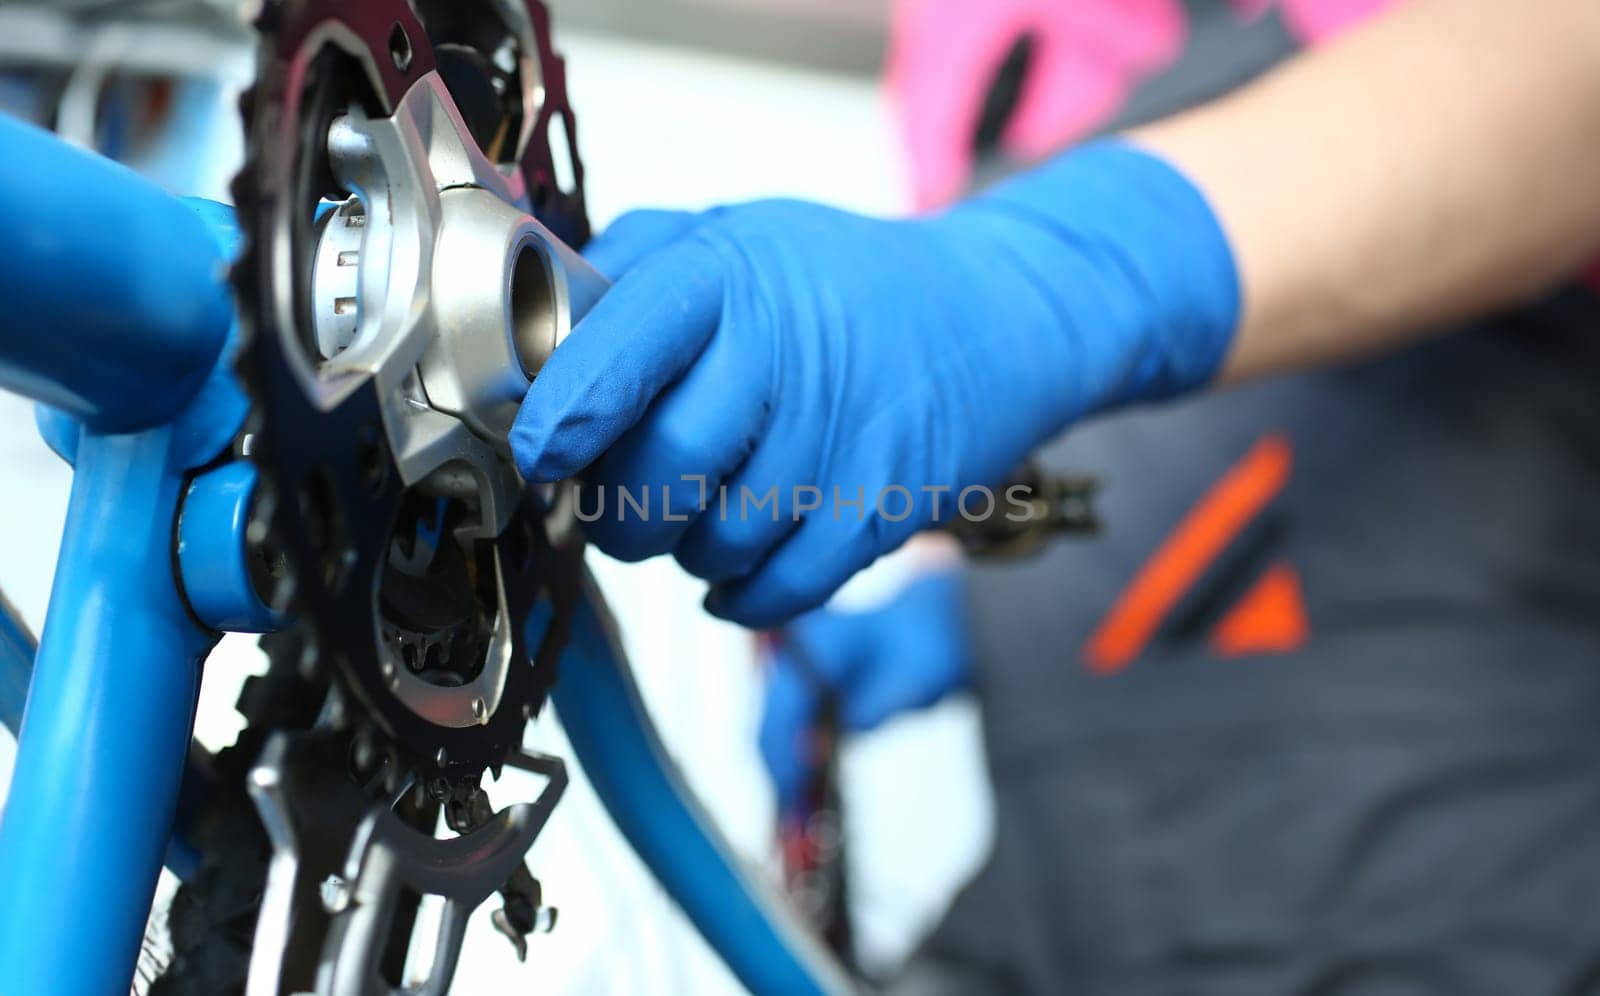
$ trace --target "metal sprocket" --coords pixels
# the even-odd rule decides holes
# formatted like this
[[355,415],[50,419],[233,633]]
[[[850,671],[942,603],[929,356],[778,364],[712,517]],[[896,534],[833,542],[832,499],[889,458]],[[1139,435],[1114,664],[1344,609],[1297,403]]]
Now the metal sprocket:
[[[459,35],[467,8],[476,8],[482,20],[506,24],[522,11],[534,51],[506,58],[503,44],[484,56],[539,78],[519,89],[541,97],[502,126],[524,135],[519,154],[498,165],[522,187],[527,208],[554,232],[577,244],[587,237],[579,161],[572,156],[573,189],[558,188],[548,130],[563,127],[568,149],[576,149],[575,119],[565,100],[564,68],[550,46],[547,14],[538,2],[514,6],[492,0],[471,4],[384,2],[359,4],[290,0],[262,10],[263,55],[255,89],[244,99],[248,161],[233,187],[246,247],[233,272],[242,318],[239,374],[255,405],[246,433],[261,479],[252,536],[269,568],[272,601],[294,615],[306,649],[301,668],[327,669],[347,692],[360,722],[370,720],[393,749],[398,767],[455,784],[497,765],[519,744],[525,722],[544,702],[576,597],[582,557],[575,544],[551,544],[546,497],[523,491],[520,505],[484,553],[503,581],[505,610],[513,621],[527,617],[543,601],[549,624],[536,646],[526,646],[523,626],[509,626],[512,663],[494,709],[482,708],[481,723],[463,727],[432,723],[391,693],[397,665],[382,644],[377,592],[407,482],[395,457],[393,414],[385,411],[380,392],[418,389],[397,383],[394,371],[334,370],[308,389],[303,358],[296,354],[311,337],[311,281],[318,202],[346,197],[327,154],[330,124],[354,107],[375,118],[395,114],[410,90],[439,69],[429,19]],[[452,39],[444,46],[459,63],[464,44]]]
[[[249,536],[260,589],[291,621],[272,640],[267,674],[248,683],[239,705],[248,727],[213,767],[213,792],[196,827],[203,870],[177,894],[176,958],[157,986],[170,992],[257,992],[366,991],[399,970],[382,935],[408,934],[417,907],[382,898],[399,886],[447,898],[453,949],[439,948],[427,991],[449,982],[467,913],[497,889],[506,899],[495,923],[525,953],[524,937],[550,914],[521,859],[566,785],[560,760],[528,756],[519,749],[527,720],[544,704],[582,589],[582,542],[562,491],[523,488],[501,440],[485,437],[482,422],[430,407],[418,364],[427,333],[406,325],[382,363],[317,363],[312,277],[321,217],[371,203],[374,193],[341,181],[329,150],[335,120],[383,120],[423,101],[432,116],[411,123],[450,129],[487,191],[543,225],[541,238],[565,252],[588,237],[574,121],[544,8],[537,0],[277,0],[268,0],[258,23],[262,38],[257,85],[242,98],[248,157],[233,189],[245,246],[231,274],[240,315],[238,375],[253,404],[239,446],[259,471]],[[444,720],[399,694],[396,670],[409,649],[455,655],[504,654],[493,693],[471,699],[470,722]],[[546,781],[538,798],[493,812],[478,780],[503,764],[530,770]],[[415,406],[449,461],[404,452],[407,406]],[[429,672],[445,696],[489,666],[458,658]],[[418,507],[457,532],[427,537],[441,552],[433,563],[417,549]],[[317,899],[319,884],[340,877],[362,899],[340,911]],[[398,556],[412,570],[392,599],[381,598]],[[568,169],[558,172],[549,135],[560,128]],[[436,211],[441,189],[400,191]],[[480,629],[454,639],[440,622]],[[456,837],[434,838],[441,813]],[[283,833],[304,818],[317,833]],[[469,611],[431,613],[432,603]]]

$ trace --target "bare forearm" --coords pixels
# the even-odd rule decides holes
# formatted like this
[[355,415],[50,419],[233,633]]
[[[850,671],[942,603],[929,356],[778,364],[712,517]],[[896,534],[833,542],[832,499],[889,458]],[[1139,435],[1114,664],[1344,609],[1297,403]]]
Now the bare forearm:
[[1244,291],[1244,313],[1223,377],[1237,379],[1292,369],[1384,348],[1445,323],[1535,295],[1573,272],[1600,247],[1600,5],[1590,0],[1545,0],[1527,4],[1490,0],[1414,0],[1324,50],[1305,55],[1227,99],[1139,130],[1131,137],[1179,166],[1206,193],[1233,245]]

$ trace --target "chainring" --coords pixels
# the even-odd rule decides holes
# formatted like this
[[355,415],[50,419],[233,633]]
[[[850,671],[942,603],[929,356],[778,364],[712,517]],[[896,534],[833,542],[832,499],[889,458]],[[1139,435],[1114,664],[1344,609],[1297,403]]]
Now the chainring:
[[[248,535],[260,590],[290,622],[265,640],[268,672],[248,681],[239,704],[247,726],[235,745],[210,760],[210,797],[189,830],[202,866],[178,891],[170,919],[174,959],[150,991],[162,994],[239,992],[325,990],[325,970],[366,992],[373,977],[373,938],[350,940],[363,908],[338,911],[316,896],[319,883],[342,874],[359,890],[373,869],[371,827],[387,827],[387,852],[412,855],[394,874],[417,868],[434,890],[470,912],[493,887],[506,899],[494,923],[522,953],[540,914],[539,885],[519,861],[566,784],[561,761],[529,757],[520,750],[526,723],[544,705],[583,585],[582,542],[566,490],[524,488],[503,445],[460,419],[429,407],[414,349],[387,365],[317,364],[313,277],[321,230],[370,194],[340,180],[330,158],[331,128],[342,115],[386,119],[422,90],[465,149],[488,174],[491,190],[570,247],[589,237],[575,124],[544,6],[537,0],[268,0],[258,19],[261,42],[256,85],[241,98],[247,159],[232,188],[244,246],[231,274],[239,315],[238,378],[253,403],[237,446],[257,467],[258,483]],[[409,404],[447,428],[442,449],[476,460],[476,479],[397,457]],[[504,765],[532,770],[547,780],[539,800],[492,812],[478,780]],[[485,673],[495,660],[493,693],[472,698],[468,722],[457,721],[400,694],[401,679],[449,696]],[[285,852],[283,818],[334,818]],[[403,932],[417,915],[414,902],[378,915]],[[439,874],[450,854],[471,855],[454,879]],[[441,190],[400,191],[436,207]],[[434,840],[440,815],[459,837]],[[570,161],[558,171],[551,132]]]
[[[560,190],[548,132],[563,128],[568,150],[576,150],[575,119],[566,101],[563,64],[550,47],[547,11],[537,1],[513,8],[499,0],[343,3],[332,0],[290,0],[266,6],[261,15],[262,51],[256,86],[243,100],[248,159],[233,188],[246,246],[232,273],[241,312],[240,377],[254,404],[245,432],[261,481],[250,535],[268,569],[270,602],[292,614],[303,644],[302,671],[327,671],[356,707],[354,723],[371,723],[393,755],[394,770],[413,772],[425,783],[461,783],[499,765],[520,743],[524,726],[545,700],[577,596],[582,564],[577,542],[551,543],[549,496],[522,489],[519,508],[466,575],[497,573],[509,619],[525,619],[543,602],[549,624],[531,648],[521,625],[509,626],[511,663],[494,706],[473,700],[480,722],[466,727],[433,722],[395,695],[397,656],[384,639],[379,594],[406,488],[394,454],[394,418],[383,410],[379,391],[398,389],[374,375],[342,370],[307,383],[303,345],[310,340],[312,263],[320,206],[355,193],[342,189],[328,160],[329,128],[335,118],[355,106],[374,116],[393,115],[410,89],[437,71],[453,95],[462,92],[474,138],[490,137],[502,171],[522,177],[529,211],[562,239],[579,246],[588,237],[580,162],[572,152],[572,189]],[[506,55],[517,34],[509,20],[521,13],[535,51]],[[494,97],[510,93],[497,118]]]

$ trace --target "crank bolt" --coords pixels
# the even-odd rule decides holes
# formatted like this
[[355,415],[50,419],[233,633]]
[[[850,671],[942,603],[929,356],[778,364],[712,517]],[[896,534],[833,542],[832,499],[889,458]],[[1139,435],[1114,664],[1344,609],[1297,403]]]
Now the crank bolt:
[[329,914],[336,915],[346,910],[349,906],[352,898],[349,884],[342,877],[335,875],[330,875],[320,885],[320,897],[324,907]]

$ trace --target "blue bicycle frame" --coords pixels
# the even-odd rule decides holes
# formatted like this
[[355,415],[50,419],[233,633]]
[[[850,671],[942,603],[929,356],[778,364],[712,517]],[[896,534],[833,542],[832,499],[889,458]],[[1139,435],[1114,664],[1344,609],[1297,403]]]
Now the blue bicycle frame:
[[[126,994],[160,869],[169,849],[190,736],[201,662],[223,629],[261,630],[272,618],[254,598],[244,566],[244,521],[254,477],[248,464],[219,463],[247,408],[229,367],[232,309],[221,274],[236,237],[226,208],[179,201],[121,167],[68,146],[47,133],[0,115],[0,296],[9,310],[0,327],[0,385],[39,400],[43,436],[75,469],[65,532],[46,621],[36,647],[18,618],[0,601],[0,721],[18,732],[18,753],[0,829],[0,995]],[[741,981],[756,992],[807,993],[848,990],[846,975],[764,895],[692,799],[653,731],[601,600],[589,585],[553,698],[580,763],[625,836]]]

